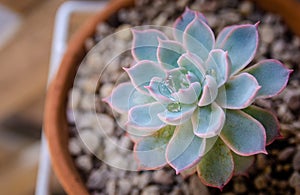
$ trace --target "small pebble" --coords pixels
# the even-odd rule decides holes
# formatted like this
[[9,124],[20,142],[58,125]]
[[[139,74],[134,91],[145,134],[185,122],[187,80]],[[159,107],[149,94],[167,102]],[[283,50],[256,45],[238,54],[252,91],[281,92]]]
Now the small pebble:
[[125,136],[121,137],[121,138],[119,142],[120,143],[119,146],[119,151],[123,154],[129,153],[127,152],[129,151],[131,146],[132,146],[132,142],[129,138],[128,136]]
[[134,185],[135,185],[140,189],[146,188],[144,187],[147,186],[148,183],[151,182],[151,177],[150,173],[145,172],[141,173],[143,174],[137,175],[134,176],[132,181]]
[[173,182],[174,174],[173,176],[172,172],[167,172],[163,170],[157,170],[159,171],[155,171],[153,175],[153,180],[157,183],[161,184],[166,185],[172,184]]
[[81,151],[81,144],[78,140],[78,139],[74,137],[69,139],[68,148],[71,154],[74,155],[79,155]]
[[92,94],[94,95],[97,89],[96,87],[97,87],[98,80],[100,79],[98,75],[94,75],[87,78],[84,78],[82,84],[81,88],[85,91],[83,92],[87,94]]
[[90,175],[88,179],[86,184],[88,188],[93,189],[101,189],[105,187],[106,183],[108,180],[109,174],[107,170],[105,169],[96,170],[93,170]]
[[170,194],[171,195],[182,195],[183,192],[182,192],[180,188],[176,186],[175,188],[174,186],[174,188]]
[[238,182],[234,182],[234,186],[233,187],[235,192],[241,194],[241,193],[245,193],[247,191],[247,187],[246,187],[245,183],[237,181]]
[[288,90],[284,97],[284,99],[287,103],[288,107],[292,110],[295,111],[300,109],[300,89],[296,90],[295,89],[292,89]]
[[140,193],[138,189],[134,188],[131,190],[131,195],[139,195]]
[[265,177],[266,176],[259,175],[261,176],[256,177],[254,181],[254,184],[257,190],[261,190],[266,188],[267,186],[267,181]]
[[132,36],[131,30],[130,30],[132,26],[128,24],[124,24],[120,26],[116,29],[117,34],[116,32],[117,38],[118,38],[122,40],[127,41],[131,40]]
[[109,136],[107,135],[112,135],[112,134],[114,130],[114,120],[109,116],[105,114],[99,113],[97,115],[98,122],[94,127],[95,130],[101,134],[99,135]]
[[106,184],[106,190],[108,194],[109,195],[115,195],[116,193],[116,181],[114,180],[108,180]]
[[280,161],[285,161],[291,157],[294,153],[295,152],[295,148],[291,147],[288,147],[286,148],[279,153],[278,158]]
[[300,171],[300,151],[298,150],[294,157],[292,162],[294,170],[299,171]]
[[260,27],[259,25],[260,34],[261,32],[261,37],[262,41],[269,44],[269,43],[273,42],[273,41],[275,37],[274,33],[274,29],[269,25],[261,25]]
[[253,8],[253,3],[249,1],[242,1],[244,2],[240,3],[239,9],[240,13],[246,16],[247,16],[252,12]]
[[89,172],[92,168],[93,165],[92,164],[91,156],[89,155],[84,155],[77,157],[75,161],[75,164],[81,169],[86,172]]
[[81,99],[80,104],[80,108],[86,111],[90,111],[92,112],[95,108],[95,95],[93,94],[84,94]]
[[93,38],[87,38],[85,42],[85,49],[88,51],[92,49],[95,45],[95,40],[94,42]]
[[155,195],[159,194],[159,190],[158,186],[152,185],[151,186],[147,186],[147,187],[143,189],[141,194],[144,195]]
[[105,98],[108,97],[111,93],[115,85],[114,85],[111,83],[105,83],[100,89],[100,96],[101,98]]
[[300,194],[300,174],[298,172],[294,172],[290,178],[289,181],[289,185],[295,189],[296,193],[296,194]]
[[87,151],[91,153],[95,153],[100,145],[100,140],[96,134],[91,130],[85,130],[81,132],[80,133],[80,137],[83,143],[82,142],[84,149],[85,147],[85,151]]
[[132,186],[130,181],[126,179],[122,179],[118,181],[119,190],[120,194],[129,194]]
[[167,19],[167,16],[163,13],[161,14],[156,18],[154,19],[153,24],[159,26],[161,26],[165,24]]
[[[86,66],[90,67],[91,69],[95,69],[101,67],[103,65],[101,57],[102,56],[95,52],[90,52],[86,59]],[[79,69],[82,70],[84,70],[84,68]]]

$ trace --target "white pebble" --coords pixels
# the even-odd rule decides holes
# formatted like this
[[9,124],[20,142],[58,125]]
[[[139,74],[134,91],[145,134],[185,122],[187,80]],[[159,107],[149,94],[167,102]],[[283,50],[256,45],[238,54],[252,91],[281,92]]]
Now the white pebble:
[[116,32],[116,34],[117,38],[122,40],[127,41],[131,39],[132,38],[132,34],[130,30],[131,26],[132,25],[126,24],[124,24],[120,26],[116,29],[117,34]]
[[100,140],[96,134],[91,130],[85,130],[79,133],[81,140],[82,138],[83,146],[87,152],[91,153],[95,153],[100,145]]
[[93,94],[84,94],[81,99],[80,104],[80,108],[86,111],[93,111],[95,108],[95,95]]
[[159,190],[158,186],[152,185],[147,187],[142,191],[142,195],[154,195],[159,194]]
[[84,171],[87,172],[91,170],[93,165],[92,166],[91,156],[87,155],[81,155],[83,156],[78,156],[80,157],[76,158],[75,162],[78,167]]
[[242,1],[244,2],[240,3],[239,9],[241,13],[247,16],[248,15],[252,12],[253,8],[253,3],[249,1]]
[[110,116],[103,114],[99,113],[98,115],[97,113],[97,120],[98,118],[97,124],[94,124],[94,129],[98,132],[99,132],[100,135],[111,135],[113,133],[114,129],[114,121]]
[[101,98],[105,98],[109,96],[111,93],[114,87],[115,86],[111,83],[106,83],[101,87],[100,92],[100,96]]
[[108,195],[115,195],[116,193],[116,181],[114,180],[109,180],[106,184],[106,188]]
[[262,41],[266,43],[270,43],[273,42],[274,38],[275,38],[274,31],[270,25],[263,25],[259,27],[261,35]]
[[120,181],[119,179],[118,186],[119,184],[119,189],[121,194],[126,194],[130,193],[131,187],[132,187],[130,181],[129,181],[126,179],[121,179]]
[[79,155],[81,151],[81,148],[80,143],[77,138],[70,138],[68,145],[68,148],[71,154],[74,155]]

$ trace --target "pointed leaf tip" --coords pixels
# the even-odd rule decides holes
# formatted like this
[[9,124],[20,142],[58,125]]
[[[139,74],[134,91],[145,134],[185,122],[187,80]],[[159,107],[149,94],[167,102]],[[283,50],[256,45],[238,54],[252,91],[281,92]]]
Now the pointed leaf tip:
[[242,109],[247,107],[251,104],[252,104],[255,99],[256,96],[261,87],[253,76],[247,73],[242,73],[238,75],[233,77],[223,86],[219,88],[218,95],[216,99],[216,101],[221,107],[229,109]]
[[132,55],[136,61],[144,60],[157,61],[157,55],[156,55],[159,42],[158,43],[158,39],[164,40],[168,39],[166,35],[159,31],[154,29],[149,29],[151,30],[132,30],[133,36],[132,50]]
[[255,77],[258,82],[262,87],[259,91],[257,95],[258,98],[269,98],[274,96],[280,93],[286,86],[288,82],[290,74],[291,74],[292,70],[288,69],[280,62],[276,60],[272,59],[267,59],[269,60],[264,60],[245,70],[245,72],[247,72]]
[[231,68],[231,62],[228,55],[228,51],[224,51],[220,49],[214,49],[210,51],[207,61],[205,63],[206,73],[213,77],[214,77],[218,85],[218,87],[222,86],[228,79],[230,74]]
[[266,136],[265,129],[263,125],[249,115],[244,112],[237,110],[226,110],[226,118],[225,123],[220,135],[222,139],[231,150],[238,154],[242,156],[248,156],[260,153],[266,153]]
[[257,28],[257,25],[247,24],[241,25],[235,25],[224,28],[219,34],[216,43],[216,47],[224,50],[228,52],[232,65],[231,71],[231,75],[233,75],[241,70],[251,62],[254,57],[258,47],[259,36]]
[[[196,16],[196,12],[192,10],[187,7],[186,6],[184,13],[175,20],[174,24],[173,28],[174,27],[173,35],[176,41],[183,42],[183,33],[188,25],[188,24],[192,22],[192,21]],[[204,19],[203,16],[202,18]]]
[[159,40],[159,43],[157,51],[157,58],[159,63],[161,63],[164,68],[169,69],[177,68],[178,66],[177,62],[179,58],[182,54],[186,52],[182,45],[179,42],[166,40]]
[[198,17],[195,17],[191,23],[187,25],[183,35],[183,44],[186,49],[190,52],[196,55],[204,61],[207,59],[210,49],[211,51],[215,44],[215,38],[213,33],[210,27]]

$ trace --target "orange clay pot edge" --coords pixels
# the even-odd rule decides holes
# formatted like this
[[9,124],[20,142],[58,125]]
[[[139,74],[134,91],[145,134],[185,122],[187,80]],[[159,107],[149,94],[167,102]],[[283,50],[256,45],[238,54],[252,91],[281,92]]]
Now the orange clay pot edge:
[[[71,39],[68,47],[56,76],[49,87],[46,99],[44,123],[45,131],[49,146],[53,168],[60,182],[67,193],[73,195],[84,195],[88,194],[87,189],[83,183],[76,169],[71,156],[68,150],[68,127],[66,117],[66,105],[68,92],[72,85],[76,72],[76,67],[81,62],[85,55],[84,48],[84,43],[86,39],[94,34],[96,26],[100,22],[104,21],[111,15],[121,8],[128,6],[133,5],[134,0],[114,0],[106,8],[89,19]],[[253,0],[265,10],[279,13],[284,18],[286,22],[296,34],[300,35],[300,23],[298,22],[300,18],[300,4],[294,0]]]
[[94,34],[97,24],[107,19],[111,15],[121,8],[132,5],[134,0],[116,0],[109,3],[109,4],[105,9],[89,19],[71,39],[62,60],[60,67],[56,76],[49,87],[46,99],[44,123],[45,132],[48,142],[52,164],[54,170],[63,187],[68,194],[75,195],[87,195],[88,192],[80,177],[78,172],[75,167],[71,156],[68,150],[68,127],[66,117],[66,105],[68,92],[72,85],[76,72],[76,67],[84,57],[84,44],[86,39]]
[[253,0],[255,3],[263,9],[267,11],[273,12],[279,14],[283,18],[285,22],[293,32],[299,36],[300,36],[300,2],[296,0]]

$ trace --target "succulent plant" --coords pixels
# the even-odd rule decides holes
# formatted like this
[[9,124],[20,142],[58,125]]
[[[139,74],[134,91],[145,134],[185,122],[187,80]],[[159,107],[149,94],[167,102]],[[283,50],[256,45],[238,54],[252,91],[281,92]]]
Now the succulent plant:
[[264,60],[245,69],[255,56],[259,41],[258,24],[233,25],[225,28],[221,31],[216,39],[205,18],[202,14],[186,8],[185,12],[175,21],[173,34],[174,40],[170,40],[165,34],[155,29],[141,30],[133,30],[132,54],[137,64],[129,68],[124,68],[130,78],[131,82],[121,83],[115,88],[110,96],[104,99],[116,111],[122,114],[128,115],[126,130],[134,142],[134,153],[139,165],[139,169],[146,170],[154,170],[169,165],[184,176],[196,173],[204,184],[222,189],[234,174],[241,174],[252,164],[255,154],[262,153],[266,154],[266,146],[280,136],[278,122],[274,114],[267,110],[251,105],[257,98],[269,98],[275,96],[285,88],[291,71],[278,61],[273,59]]

